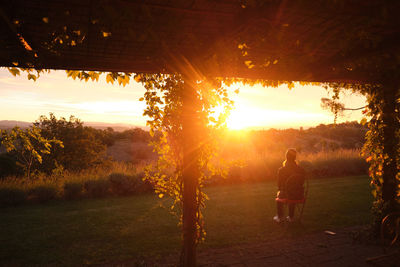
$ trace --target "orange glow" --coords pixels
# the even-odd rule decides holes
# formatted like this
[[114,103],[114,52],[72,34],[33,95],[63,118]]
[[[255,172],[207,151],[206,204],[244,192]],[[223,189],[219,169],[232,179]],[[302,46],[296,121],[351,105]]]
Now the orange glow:
[[260,122],[259,119],[254,113],[255,112],[250,109],[241,108],[237,109],[236,107],[231,113],[228,119],[227,120],[227,128],[235,130],[239,130],[250,127],[258,126]]
[[227,121],[227,126],[229,129],[238,130],[249,128],[254,128],[259,127],[263,125],[271,127],[279,126],[283,122],[289,122],[298,116],[301,120],[300,115],[293,112],[282,110],[278,110],[262,109],[255,107],[251,107],[243,105],[238,105],[231,113]]
[[[322,113],[309,111],[304,109],[299,105],[300,110],[292,109],[288,109],[286,106],[293,107],[294,105],[281,97],[273,95],[269,96],[257,95],[253,96],[251,100],[243,98],[239,95],[234,95],[233,99],[235,103],[230,115],[227,120],[227,127],[233,130],[237,130],[266,127],[281,128],[294,127],[300,127],[306,125],[314,125],[321,121],[329,120],[329,117]],[[317,101],[315,106],[319,107],[319,103]]]
[[[146,91],[142,85],[134,81],[125,87],[107,84],[104,74],[98,82],[83,82],[67,78],[65,72],[59,71],[44,74],[35,82],[27,79],[25,75],[15,77],[5,69],[0,69],[0,120],[15,120],[31,122],[37,119],[41,115],[46,115],[50,112],[54,112],[56,116],[68,117],[73,115],[85,122],[127,123],[137,126],[145,126],[148,118],[142,114],[146,106],[144,102],[139,100]],[[285,85],[278,88],[264,88],[258,85],[252,86],[237,83],[227,88],[230,97],[234,102],[233,110],[227,120],[228,129],[249,129],[287,128],[309,127],[324,123],[333,123],[333,114],[327,110],[322,110],[319,99],[329,97],[327,90],[317,86],[300,86],[297,82],[291,91]],[[356,107],[365,105],[365,97],[349,94],[343,98],[345,106]],[[360,120],[362,116],[361,111],[346,112],[338,122],[345,121]],[[222,113],[223,108],[218,106],[212,116],[216,119]],[[234,93],[237,89],[241,89],[238,95]]]

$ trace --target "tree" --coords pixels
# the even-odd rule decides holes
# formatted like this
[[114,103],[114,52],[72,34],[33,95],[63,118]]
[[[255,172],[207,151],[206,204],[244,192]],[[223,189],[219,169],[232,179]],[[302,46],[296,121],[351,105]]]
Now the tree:
[[133,142],[146,142],[146,143],[150,141],[151,137],[149,133],[149,132],[137,127],[133,128],[135,129],[129,129],[122,132],[117,132],[114,134],[115,138],[120,139],[128,139]]
[[46,155],[43,159],[42,171],[50,172],[54,169],[61,166],[67,170],[77,171],[91,167],[102,162],[105,155],[106,146],[103,142],[102,137],[102,131],[89,127],[84,127],[82,122],[78,119],[72,116],[67,120],[64,118],[57,119],[53,113],[50,113],[49,118],[43,115],[34,123],[35,127],[39,128],[44,138],[61,140],[65,146],[61,149],[60,147],[53,147],[51,150],[51,154]]
[[96,134],[103,144],[104,144],[108,147],[114,145],[115,141],[115,132],[113,128],[111,127],[107,127],[106,129],[102,130],[96,130]]
[[5,147],[7,152],[14,154],[18,162],[23,168],[28,180],[31,176],[32,166],[36,163],[43,164],[43,157],[50,154],[52,148],[63,148],[63,143],[59,140],[54,138],[50,139],[42,136],[40,128],[33,126],[25,130],[23,130],[18,127],[14,127],[9,133],[6,131],[1,131],[1,144]]

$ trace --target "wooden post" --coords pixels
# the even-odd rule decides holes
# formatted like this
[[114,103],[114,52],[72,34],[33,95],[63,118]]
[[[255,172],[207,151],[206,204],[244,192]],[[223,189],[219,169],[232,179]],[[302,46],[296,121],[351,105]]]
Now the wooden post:
[[397,132],[399,129],[399,123],[396,114],[397,84],[391,84],[390,86],[383,88],[383,112],[382,116],[383,128],[383,155],[389,157],[385,158],[384,157],[383,170],[382,198],[385,203],[388,203],[388,210],[383,212],[387,213],[382,215],[384,216],[388,213],[396,211],[396,198],[398,181],[396,181],[397,169],[397,151],[398,147]]
[[183,154],[183,245],[181,257],[181,266],[196,266],[196,237],[198,233],[196,222],[197,200],[197,187],[200,174],[197,164],[198,160],[198,152],[199,140],[198,125],[199,121],[198,114],[198,100],[196,94],[195,83],[191,83],[190,78],[184,78],[185,84],[183,95],[183,137],[184,141]]

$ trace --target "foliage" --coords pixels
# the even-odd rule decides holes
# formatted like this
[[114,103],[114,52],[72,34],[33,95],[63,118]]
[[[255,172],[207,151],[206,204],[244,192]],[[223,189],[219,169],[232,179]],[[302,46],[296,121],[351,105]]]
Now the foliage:
[[63,188],[64,194],[64,198],[68,200],[77,199],[81,198],[83,195],[83,183],[80,181],[70,181],[72,182],[67,182],[65,183]]
[[91,127],[85,127],[81,121],[73,116],[71,116],[68,121],[62,117],[57,119],[53,113],[50,113],[49,118],[43,115],[33,124],[41,130],[42,135],[46,138],[54,138],[63,142],[65,148],[53,147],[50,154],[42,159],[44,162],[40,169],[46,173],[50,173],[59,166],[61,166],[66,170],[79,171],[101,163],[104,159],[106,144],[110,143],[108,135],[109,135],[109,131],[105,131],[97,130]]
[[340,102],[340,97],[341,87],[333,85],[329,85],[331,86],[325,84],[324,86],[326,90],[331,91],[332,95],[331,98],[321,98],[321,107],[324,109],[330,110],[334,115],[334,123],[336,124],[337,119],[338,117],[343,115],[344,111],[351,110],[360,110],[365,109],[363,110],[364,114],[366,112],[366,108],[367,106],[358,107],[354,107],[350,108],[345,106],[344,104]]
[[114,194],[121,195],[127,195],[134,191],[136,184],[137,181],[134,180],[132,176],[128,176],[124,174],[120,173],[113,173],[109,175],[109,179],[111,184],[111,189]]
[[121,132],[114,132],[114,138],[117,139],[127,139],[131,141],[132,142],[149,142],[151,139],[149,132],[137,127],[133,129],[129,129]]
[[[143,176],[142,167],[127,163],[112,162],[107,164],[76,172],[65,171],[60,175],[40,173],[33,180],[26,177],[6,177],[0,181],[0,191],[2,189],[5,197],[11,189],[11,196],[14,191],[20,192],[24,192],[26,201],[21,202],[15,201],[16,204],[19,203],[31,202],[38,203],[55,199],[62,200],[69,200],[85,198],[123,196],[153,192],[153,188],[147,183],[142,180]],[[13,205],[13,201],[9,202],[5,200],[0,200],[3,206]],[[119,182],[118,178],[115,180],[115,173],[122,178],[123,182]],[[134,187],[125,187],[129,184]],[[125,184],[125,177],[127,181]]]
[[[115,133],[113,129],[114,128],[108,127],[104,130],[101,130],[95,129],[95,132],[97,136],[97,139],[101,140],[102,143],[108,147],[112,146],[115,142],[115,136],[114,138]],[[94,127],[89,127],[92,128]]]
[[7,68],[10,73],[14,76],[18,76],[22,73],[20,72],[26,72],[27,76],[27,79],[30,80],[36,81],[40,76],[41,74],[50,72],[50,70],[45,70],[37,68],[21,68],[17,66],[20,65],[16,62],[13,63],[15,67],[11,67]]
[[36,163],[42,164],[43,158],[51,153],[51,149],[58,148],[63,148],[63,143],[59,140],[54,137],[49,138],[43,134],[40,128],[33,126],[27,129],[23,130],[18,127],[14,127],[9,133],[5,131],[1,131],[1,144],[5,147],[7,152],[12,153],[16,158],[18,162],[23,168],[26,176],[30,179],[32,166]]
[[[374,216],[374,225],[375,233],[378,233],[381,221],[387,214],[400,210],[400,204],[399,191],[400,179],[399,172],[400,156],[399,135],[400,131],[399,116],[400,105],[399,98],[399,81],[395,76],[389,77],[393,70],[389,69],[393,66],[388,66],[388,72],[384,78],[380,83],[372,84],[342,84],[332,83],[327,86],[337,92],[337,96],[339,91],[346,88],[367,96],[368,105],[365,109],[365,114],[369,119],[368,126],[369,130],[366,134],[366,141],[363,148],[363,153],[370,165],[369,169],[369,173],[371,180],[372,193],[374,197],[374,201],[372,209]],[[367,119],[362,119],[366,123]]]
[[102,178],[98,179],[94,179],[88,180],[84,183],[84,187],[88,196],[93,198],[97,198],[104,197],[110,194],[110,181],[106,179],[100,179]]
[[32,188],[32,189],[28,191],[28,197],[31,201],[36,202],[42,203],[50,201],[56,199],[59,192],[59,191],[58,187],[54,184],[43,184]]
[[142,180],[143,176],[144,176],[142,172],[134,175],[128,175],[121,173],[111,173],[108,178],[110,182],[113,194],[121,196],[134,194],[137,193],[149,192],[152,191],[152,187],[147,183]]
[[1,154],[0,155],[0,179],[10,176],[14,175],[19,176],[23,175],[23,171],[21,169],[17,164],[17,163],[16,159],[9,154],[5,153]]
[[22,204],[26,201],[27,196],[26,192],[23,188],[19,188],[14,186],[8,186],[6,187],[0,187],[0,207],[14,206]]
[[335,95],[333,99],[326,98],[322,98],[321,101],[321,106],[323,109],[327,109],[331,111],[335,115],[334,120],[335,124],[336,123],[338,116],[343,114],[345,108],[343,104],[337,101],[337,100],[338,99],[334,98],[339,96]]
[[[178,74],[170,75],[156,74],[152,75],[146,74],[141,74],[134,77],[143,84],[146,89],[144,99],[147,105],[143,115],[150,117],[147,123],[150,128],[150,133],[153,137],[157,131],[161,134],[160,138],[154,140],[150,143],[159,156],[158,161],[146,169],[146,180],[150,181],[160,198],[166,195],[170,196],[174,201],[172,209],[182,207],[183,191],[183,182],[182,178],[183,168],[185,137],[183,132],[186,128],[183,124],[186,116],[192,116],[184,112],[185,90],[189,90],[182,76]],[[198,148],[192,147],[192,150],[197,150],[198,160],[195,156],[189,160],[195,160],[196,168],[201,171],[197,187],[196,207],[197,221],[197,242],[203,239],[205,233],[203,227],[201,208],[205,206],[205,201],[207,197],[202,190],[205,181],[213,174],[219,171],[211,160],[216,154],[216,149],[218,145],[218,133],[223,127],[227,116],[233,103],[228,97],[227,91],[221,81],[215,80],[208,81],[204,80],[195,82],[192,102],[186,102],[193,110],[194,117],[189,118],[194,121],[197,128],[191,130],[193,135],[186,138],[193,138]],[[222,113],[216,114],[215,109],[221,106],[225,109]]]
[[367,160],[370,164],[369,172],[371,180],[372,193],[374,197],[373,212],[375,216],[374,221],[377,232],[382,219],[390,213],[400,210],[400,194],[399,190],[400,184],[400,175],[399,171],[400,165],[400,149],[399,142],[400,138],[399,115],[399,92],[397,88],[394,92],[390,92],[390,88],[383,89],[389,91],[389,96],[384,92],[379,93],[379,91],[369,93],[369,102],[367,114],[370,118],[368,125],[369,130],[366,136],[366,141],[363,152],[368,157]]
[[[356,122],[346,122],[344,123],[327,125],[323,124],[305,130],[303,129],[284,129],[280,130],[274,129],[254,131],[249,132],[247,137],[245,136],[240,139],[240,143],[248,144],[246,138],[250,140],[255,149],[258,154],[263,154],[281,151],[282,154],[288,147],[293,147],[302,152],[306,152],[333,151],[339,149],[360,149],[365,140],[366,127]],[[228,141],[231,143],[239,142],[234,140]]]

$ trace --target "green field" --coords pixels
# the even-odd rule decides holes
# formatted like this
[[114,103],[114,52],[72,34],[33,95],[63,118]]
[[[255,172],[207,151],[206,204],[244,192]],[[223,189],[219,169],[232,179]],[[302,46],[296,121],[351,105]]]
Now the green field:
[[[144,257],[158,257],[170,252],[180,251],[180,234],[176,218],[168,212],[168,200],[160,199],[150,194],[130,197],[62,202],[55,202],[43,205],[31,205],[12,208],[0,209],[0,265],[33,265],[37,264],[64,265],[72,265],[125,262],[131,260],[139,260]],[[232,185],[208,188],[207,192],[210,198],[205,213],[207,236],[206,242],[200,247],[220,247],[275,238],[282,238],[286,235],[295,235],[347,226],[365,224],[372,220],[369,211],[372,199],[369,188],[369,180],[367,176],[348,177],[310,180],[308,198],[303,217],[303,225],[289,230],[272,222],[272,218],[275,213],[274,197],[276,189],[275,182]]]

